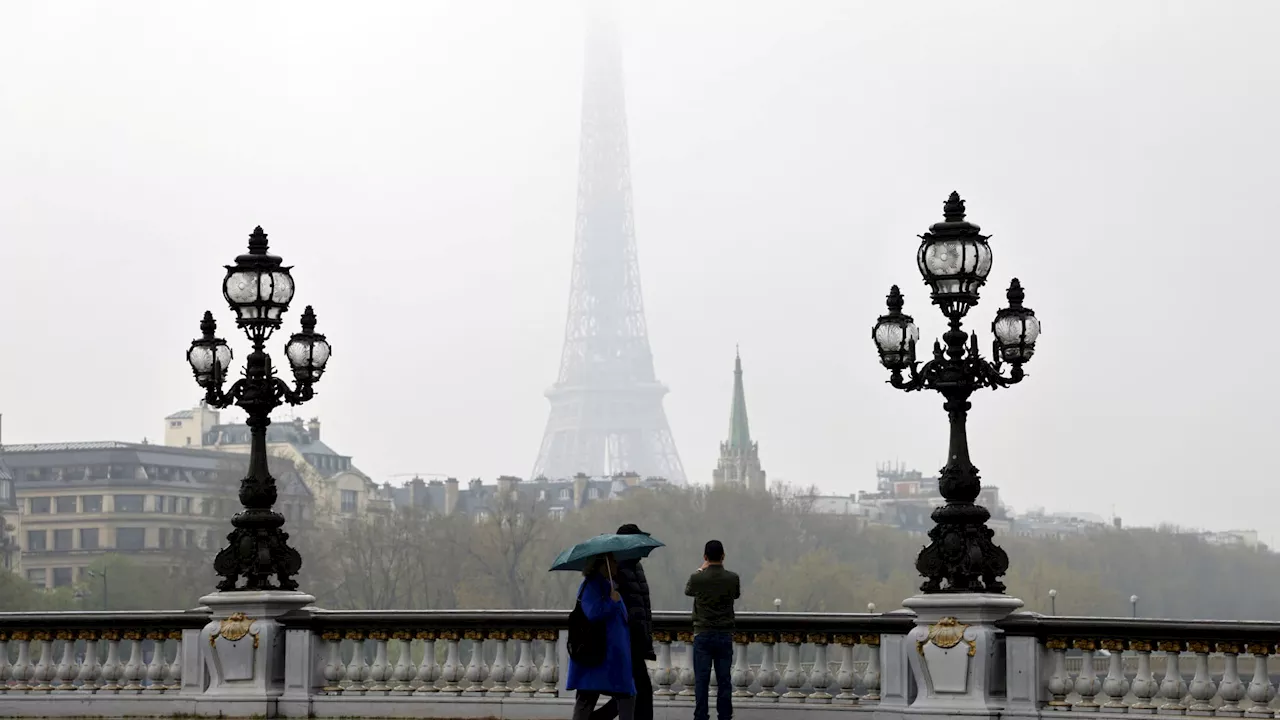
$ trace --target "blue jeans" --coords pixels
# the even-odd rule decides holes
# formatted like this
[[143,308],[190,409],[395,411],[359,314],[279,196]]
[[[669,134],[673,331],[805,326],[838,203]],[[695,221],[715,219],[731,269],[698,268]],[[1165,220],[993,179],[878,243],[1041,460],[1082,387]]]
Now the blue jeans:
[[717,683],[717,696],[716,707],[718,720],[731,720],[733,714],[732,705],[732,684],[730,672],[733,652],[733,642],[731,633],[721,632],[701,632],[694,637],[694,656],[695,698],[694,720],[709,720],[709,690],[712,668],[715,672]]

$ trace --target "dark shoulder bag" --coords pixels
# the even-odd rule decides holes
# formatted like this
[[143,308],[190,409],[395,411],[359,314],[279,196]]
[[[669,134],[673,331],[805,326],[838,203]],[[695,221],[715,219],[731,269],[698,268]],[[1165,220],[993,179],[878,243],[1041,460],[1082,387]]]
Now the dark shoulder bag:
[[595,667],[604,663],[606,655],[606,629],[605,620],[590,621],[582,607],[581,594],[587,589],[585,583],[579,593],[573,611],[569,614],[567,648],[569,656],[576,664],[588,667]]

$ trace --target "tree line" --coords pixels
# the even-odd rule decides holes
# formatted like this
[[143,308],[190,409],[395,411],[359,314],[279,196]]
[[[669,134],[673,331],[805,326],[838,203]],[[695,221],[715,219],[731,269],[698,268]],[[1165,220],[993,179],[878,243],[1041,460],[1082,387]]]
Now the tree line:
[[[781,489],[769,495],[750,494],[737,488],[634,490],[624,497],[587,506],[556,521],[537,501],[513,497],[500,500],[486,518],[432,515],[416,509],[399,510],[391,516],[352,520],[340,527],[289,527],[292,542],[304,556],[301,587],[317,597],[318,606],[336,609],[569,608],[580,578],[573,573],[548,573],[551,561],[563,547],[632,522],[666,544],[644,561],[655,610],[688,609],[683,590],[686,578],[700,564],[703,544],[713,537],[725,543],[728,566],[743,577],[742,610],[772,610],[776,599],[787,612],[862,612],[873,602],[880,612],[895,609],[920,586],[913,559],[926,539],[894,528],[865,525],[853,517],[815,513],[804,492]],[[1268,550],[1209,545],[1197,536],[1169,529],[1104,529],[1060,539],[996,535],[1011,558],[1007,592],[1024,600],[1026,610],[1050,612],[1049,589],[1057,589],[1056,610],[1059,614],[1128,616],[1130,595],[1139,595],[1141,615],[1176,618],[1280,620],[1280,587],[1271,580],[1280,572],[1280,556]],[[187,548],[171,558],[165,582],[156,582],[158,570],[117,554],[98,559],[93,566],[109,578],[109,609],[168,609],[192,607],[214,584],[210,553]],[[0,609],[102,609],[100,580],[47,592],[34,589],[15,575],[0,576]]]

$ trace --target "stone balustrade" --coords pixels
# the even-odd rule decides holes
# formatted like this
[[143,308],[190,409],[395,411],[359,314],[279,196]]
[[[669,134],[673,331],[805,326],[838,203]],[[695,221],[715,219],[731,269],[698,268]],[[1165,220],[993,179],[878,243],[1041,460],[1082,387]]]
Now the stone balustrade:
[[[217,619],[207,607],[185,612],[0,613],[0,716],[113,717],[174,715],[300,717],[567,718],[573,694],[565,691],[564,611],[334,611],[305,607],[276,617],[281,631],[273,635],[241,613]],[[1070,713],[1276,718],[1277,710],[1273,656],[1280,653],[1280,623],[1056,617],[1017,612],[995,623],[1002,638],[993,646],[1003,682],[994,690],[1001,706],[987,716],[1048,718]],[[737,718],[831,718],[830,713],[868,713],[891,720],[911,715],[920,691],[907,666],[925,647],[909,635],[918,623],[910,611],[881,614],[741,613],[738,622],[731,679]],[[686,718],[693,712],[692,633],[688,613],[655,613],[655,661],[650,662],[658,718]],[[246,680],[271,664],[238,663],[232,649],[252,658],[277,652],[281,661],[266,700],[211,690],[215,678]],[[936,644],[972,655],[977,645],[962,634],[937,634]]]

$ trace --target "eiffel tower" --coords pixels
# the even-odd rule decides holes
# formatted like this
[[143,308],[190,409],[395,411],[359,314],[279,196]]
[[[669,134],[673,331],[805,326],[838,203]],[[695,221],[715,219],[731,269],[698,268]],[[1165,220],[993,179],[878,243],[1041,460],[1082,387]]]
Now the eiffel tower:
[[632,472],[644,477],[661,477],[676,485],[687,481],[661,402],[668,389],[656,379],[643,308],[632,203],[625,102],[613,0],[589,0],[581,128],[576,230],[568,316],[558,380],[546,394],[552,407],[532,477],[567,478],[581,472],[596,477]]

